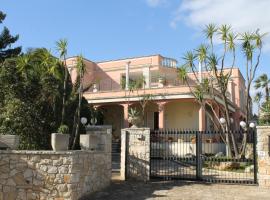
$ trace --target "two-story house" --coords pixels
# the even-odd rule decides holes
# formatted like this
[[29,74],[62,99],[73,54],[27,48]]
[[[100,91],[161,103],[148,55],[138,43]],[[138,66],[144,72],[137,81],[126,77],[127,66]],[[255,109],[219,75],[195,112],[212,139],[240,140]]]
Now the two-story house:
[[[177,70],[177,60],[164,57],[160,55],[151,55],[145,56],[98,62],[93,62],[85,59],[86,71],[84,79],[85,84],[94,83],[92,88],[88,91],[84,93],[84,97],[88,100],[89,104],[96,106],[104,114],[104,124],[113,125],[113,134],[115,138],[119,137],[121,128],[129,127],[128,118],[128,107],[137,107],[138,110],[142,110],[140,102],[142,95],[151,94],[151,100],[146,107],[144,114],[144,125],[153,129],[180,129],[203,130],[209,130],[213,128],[212,124],[201,107],[196,101],[194,97],[191,93],[189,87],[178,79]],[[245,118],[244,106],[245,104],[245,81],[239,69],[233,67],[231,79],[228,86],[229,110],[235,126],[238,126],[239,122]],[[67,58],[67,66],[74,82],[76,75],[74,68],[76,64],[76,57]],[[130,92],[129,87],[131,83],[141,78],[144,77],[144,84],[141,88]],[[222,99],[217,99],[221,106],[216,108],[217,115],[220,115],[219,109],[222,109]],[[207,73],[202,72],[203,76],[207,76]],[[192,72],[188,75],[192,78]]]

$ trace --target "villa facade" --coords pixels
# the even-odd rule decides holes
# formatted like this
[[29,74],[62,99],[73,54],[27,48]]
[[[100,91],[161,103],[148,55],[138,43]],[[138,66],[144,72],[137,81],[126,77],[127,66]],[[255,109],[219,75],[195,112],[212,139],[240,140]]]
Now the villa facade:
[[[177,60],[164,57],[160,55],[146,56],[99,62],[93,62],[85,59],[86,71],[84,82],[85,85],[92,83],[93,85],[91,89],[83,94],[90,104],[97,107],[103,113],[104,117],[103,123],[107,125],[112,125],[113,129],[113,136],[118,139],[121,128],[125,128],[131,126],[128,122],[128,107],[135,107],[141,111],[141,101],[142,95],[151,94],[151,100],[146,107],[144,113],[144,125],[153,129],[176,129],[207,130],[213,129],[213,124],[204,111],[196,101],[188,86],[178,79],[177,70]],[[239,69],[233,67],[231,79],[229,83],[227,94],[229,101],[229,110],[234,126],[238,126],[239,122],[245,118],[244,105],[245,107],[245,81]],[[76,71],[74,67],[76,64],[76,56],[66,59],[67,65],[73,82],[76,77]],[[139,89],[129,91],[129,84],[141,78],[144,77],[144,85]],[[221,117],[220,111],[223,103],[222,99],[217,99],[220,105],[215,108],[216,114]],[[192,73],[189,73],[190,78],[194,79]],[[208,76],[203,71],[201,76]]]

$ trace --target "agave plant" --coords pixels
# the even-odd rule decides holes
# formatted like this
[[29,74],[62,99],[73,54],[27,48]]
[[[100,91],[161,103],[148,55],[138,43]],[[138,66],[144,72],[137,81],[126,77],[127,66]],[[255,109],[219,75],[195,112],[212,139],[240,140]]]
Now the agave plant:
[[133,126],[131,127],[135,128],[138,127],[141,122],[140,113],[136,108],[130,108],[129,112],[128,116],[129,114],[128,122],[132,124]]

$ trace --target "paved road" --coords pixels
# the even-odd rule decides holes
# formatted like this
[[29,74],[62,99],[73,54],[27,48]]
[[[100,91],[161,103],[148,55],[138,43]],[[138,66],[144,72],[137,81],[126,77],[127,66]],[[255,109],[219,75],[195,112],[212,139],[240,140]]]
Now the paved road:
[[188,182],[157,182],[145,183],[133,181],[127,181],[125,182],[121,181],[113,180],[111,186],[104,190],[105,191],[98,192],[82,199],[83,200],[154,200],[198,200],[255,200],[270,200],[270,189],[260,189],[256,186],[231,185],[217,184],[211,184]]

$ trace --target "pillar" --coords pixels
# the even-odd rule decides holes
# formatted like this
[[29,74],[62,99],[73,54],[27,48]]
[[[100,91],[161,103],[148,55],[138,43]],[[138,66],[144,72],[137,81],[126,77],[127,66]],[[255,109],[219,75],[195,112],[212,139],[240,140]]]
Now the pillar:
[[203,107],[201,106],[199,110],[199,131],[205,131],[205,111]]
[[125,89],[128,90],[129,88],[129,67],[131,62],[129,60],[126,64],[126,76]]
[[165,129],[165,104],[168,102],[158,102],[157,105],[158,103],[159,115],[159,129]]
[[144,68],[143,69],[143,74],[145,81],[145,88],[150,88],[151,82],[151,74],[150,67],[148,66]]
[[128,128],[129,127],[128,116],[128,104],[121,104],[123,107],[124,121],[124,125],[123,123],[124,127],[124,128]]
[[[259,186],[263,188],[270,188],[270,143],[270,126],[257,126],[257,149],[257,164],[258,170],[257,177]],[[254,166],[254,170],[256,170],[256,166]]]

